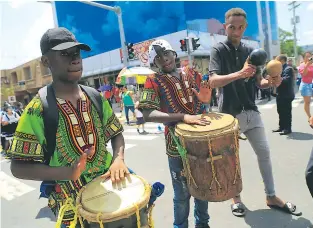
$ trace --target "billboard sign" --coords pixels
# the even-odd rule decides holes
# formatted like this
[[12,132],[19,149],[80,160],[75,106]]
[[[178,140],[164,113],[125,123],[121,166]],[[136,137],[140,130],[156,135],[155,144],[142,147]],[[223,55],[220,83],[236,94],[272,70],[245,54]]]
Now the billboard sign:
[[[140,66],[146,67],[150,67],[149,56],[148,52],[150,44],[156,39],[153,39],[151,40],[146,41],[136,44],[135,43],[133,47],[134,51],[135,57],[129,61],[140,60]],[[120,53],[121,63],[123,62],[123,58],[122,49],[120,49]]]
[[[259,37],[259,30],[256,1],[229,1],[225,2],[221,1],[168,1],[107,1],[97,3],[113,6],[117,6],[121,7],[126,40],[127,43],[139,44],[145,41],[160,37],[185,30],[201,33],[212,33],[221,35],[225,35],[223,24],[225,20],[225,14],[230,8],[239,7],[246,11],[249,25],[244,35],[245,39],[258,41]],[[92,50],[91,52],[82,53],[83,58],[100,54],[121,48],[118,22],[116,13],[82,3],[84,2],[64,1],[55,1],[54,4],[56,21],[59,27],[65,27],[74,33],[78,40],[91,46]],[[147,54],[141,54],[140,58],[144,59]],[[270,22],[276,24],[276,17]],[[276,3],[270,3],[274,8]]]

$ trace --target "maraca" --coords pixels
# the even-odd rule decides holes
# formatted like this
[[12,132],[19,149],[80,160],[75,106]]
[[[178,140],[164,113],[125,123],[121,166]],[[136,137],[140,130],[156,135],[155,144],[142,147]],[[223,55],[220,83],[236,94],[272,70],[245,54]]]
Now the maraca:
[[251,64],[257,67],[260,66],[261,66],[265,64],[267,59],[267,55],[266,51],[265,51],[262,49],[257,49],[253,50],[250,54],[250,59],[249,57],[250,64]]
[[[252,51],[249,56],[249,63],[257,67],[261,66],[265,64],[267,59],[267,53],[262,49],[256,49]],[[246,78],[245,81],[246,82],[250,79],[248,78]]]
[[[275,78],[281,75],[282,71],[283,71],[282,64],[280,61],[276,60],[271,60],[266,66],[266,70],[268,75],[273,78]],[[276,87],[274,87],[273,92],[274,96],[276,93]]]

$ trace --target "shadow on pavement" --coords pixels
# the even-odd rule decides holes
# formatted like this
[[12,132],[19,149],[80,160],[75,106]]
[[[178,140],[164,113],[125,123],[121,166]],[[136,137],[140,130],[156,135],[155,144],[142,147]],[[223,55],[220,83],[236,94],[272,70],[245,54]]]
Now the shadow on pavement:
[[304,141],[307,140],[313,140],[313,135],[311,134],[299,132],[292,132],[292,133],[288,135],[287,139],[298,140]]
[[244,217],[246,224],[247,224],[252,228],[306,228],[310,228],[312,227],[312,223],[308,220],[302,217],[303,216],[297,217],[293,216],[285,213],[276,211],[271,209],[263,209],[252,211],[251,212],[248,208],[246,216]]
[[44,207],[40,209],[36,217],[36,219],[48,218],[52,221],[56,222],[56,218],[49,207],[47,206],[48,207]]

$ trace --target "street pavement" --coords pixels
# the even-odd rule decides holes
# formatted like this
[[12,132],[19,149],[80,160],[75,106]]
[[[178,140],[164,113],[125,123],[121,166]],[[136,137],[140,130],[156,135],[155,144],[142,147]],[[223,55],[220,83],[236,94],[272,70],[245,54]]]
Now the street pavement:
[[[249,227],[258,228],[306,228],[312,226],[313,220],[313,201],[306,187],[304,173],[313,144],[313,131],[309,126],[303,110],[303,103],[301,98],[296,98],[293,104],[293,133],[288,136],[281,136],[270,131],[278,126],[278,118],[275,99],[271,101],[256,101],[263,118],[270,147],[277,195],[283,199],[295,203],[304,214],[300,217],[292,216],[271,210],[266,206],[264,188],[254,152],[247,141],[240,141],[240,158],[243,180],[243,187],[242,198],[248,208],[248,212],[245,218],[239,218],[232,216],[230,208],[230,201],[218,203],[209,203],[210,224],[211,228],[245,228]],[[126,149],[125,153],[127,165],[137,173],[151,183],[158,181],[166,185],[165,193],[157,200],[153,215],[156,227],[172,228],[173,216],[173,194],[165,149],[165,140],[163,134],[158,133],[158,124],[146,123],[146,130],[151,134],[139,135],[136,131],[135,126],[125,126],[124,136],[126,143]],[[54,227],[55,219],[46,204],[46,199],[38,199],[40,182],[19,180],[13,178],[10,172],[10,162],[1,158],[0,163],[1,167],[0,176],[1,216],[1,228],[33,228]],[[191,208],[189,220],[189,227],[194,227],[193,211],[193,200],[191,200]],[[124,117],[120,121],[124,123]]]

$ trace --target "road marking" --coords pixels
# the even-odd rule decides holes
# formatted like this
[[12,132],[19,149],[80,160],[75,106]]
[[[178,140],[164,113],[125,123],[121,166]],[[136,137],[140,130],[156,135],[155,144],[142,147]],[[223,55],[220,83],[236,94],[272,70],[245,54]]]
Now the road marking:
[[15,178],[8,175],[1,171],[0,172],[0,197],[10,201],[14,199],[32,191],[36,189],[23,183]]
[[145,128],[156,128],[157,130],[158,126],[162,126],[160,127],[164,128],[164,125],[160,123],[145,123]]
[[132,135],[123,135],[125,140],[135,140],[146,141],[154,139],[158,137],[158,136],[141,135],[136,135],[138,136]]
[[292,107],[294,108],[298,107],[301,102],[302,104],[302,100],[298,99],[296,101],[295,99],[292,103]]
[[[160,132],[158,129],[152,128],[146,128],[145,126],[145,131],[148,131],[146,132],[155,134],[160,133],[158,134],[162,133],[164,132]],[[124,132],[127,133],[137,133],[137,129],[135,128],[133,129],[125,129]],[[142,129],[140,126],[140,131],[142,131]]]
[[276,104],[276,99],[272,99],[269,103],[268,101],[267,103],[263,105],[261,104],[258,106],[260,110],[261,109],[269,109],[273,108]]
[[[125,146],[125,150],[129,149],[136,146],[136,144],[127,144],[126,142]],[[112,149],[111,141],[110,143],[109,141],[106,148],[108,149]]]

